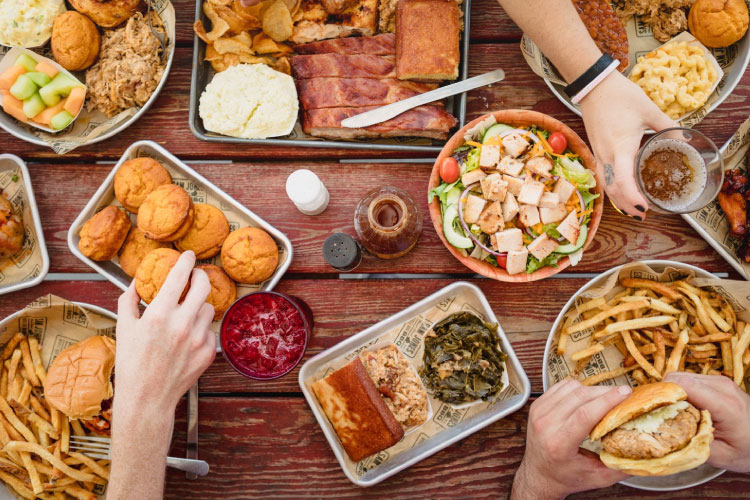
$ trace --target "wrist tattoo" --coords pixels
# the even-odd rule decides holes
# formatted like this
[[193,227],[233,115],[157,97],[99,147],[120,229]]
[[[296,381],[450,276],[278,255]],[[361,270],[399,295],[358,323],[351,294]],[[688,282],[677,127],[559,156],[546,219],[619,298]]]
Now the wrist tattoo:
[[604,164],[604,172],[605,182],[607,186],[612,185],[614,181],[614,173],[612,165],[607,163],[608,164]]

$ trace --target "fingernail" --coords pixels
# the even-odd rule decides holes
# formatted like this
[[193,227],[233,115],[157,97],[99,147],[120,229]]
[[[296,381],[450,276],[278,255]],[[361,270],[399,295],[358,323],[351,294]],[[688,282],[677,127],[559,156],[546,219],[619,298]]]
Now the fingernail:
[[618,393],[622,395],[627,395],[631,393],[632,391],[632,389],[628,386],[619,386],[617,389]]
[[643,220],[643,218],[639,216],[635,215],[631,216],[636,220],[641,221]]
[[635,208],[641,212],[645,212],[645,208],[639,205],[635,205]]

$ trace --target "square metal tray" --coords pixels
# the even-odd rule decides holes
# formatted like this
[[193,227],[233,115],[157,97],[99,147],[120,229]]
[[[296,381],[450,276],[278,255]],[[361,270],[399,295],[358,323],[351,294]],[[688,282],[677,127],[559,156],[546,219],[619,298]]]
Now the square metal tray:
[[[259,144],[275,146],[298,146],[305,147],[355,149],[439,153],[446,141],[430,140],[431,144],[409,144],[413,139],[385,139],[374,142],[368,139],[345,141],[319,138],[305,139],[294,138],[294,131],[289,136],[264,139],[245,139],[226,136],[207,131],[204,127],[198,112],[200,96],[215,73],[208,62],[204,61],[206,44],[194,34],[194,46],[190,94],[189,123],[190,129],[197,138],[205,141],[244,144]],[[464,0],[462,6],[464,28],[460,37],[461,57],[459,65],[459,77],[456,82],[468,79],[468,65],[470,30],[470,0]],[[457,130],[464,126],[466,116],[467,96],[465,92],[447,99],[446,109],[458,119]],[[201,8],[203,0],[196,0],[196,20],[200,20],[205,24],[208,20]]]
[[362,486],[372,486],[426,458],[523,407],[530,395],[530,383],[501,326],[497,329],[503,353],[507,354],[506,369],[513,371],[521,386],[520,393],[488,406],[485,410],[476,414],[452,427],[447,428],[413,447],[395,455],[384,462],[371,468],[361,476],[352,475],[346,465],[349,458],[311,388],[314,374],[336,360],[353,352],[387,332],[406,323],[411,319],[431,309],[442,302],[465,292],[473,296],[487,321],[500,324],[481,290],[473,284],[459,281],[447,286],[396,314],[372,326],[308,360],[299,371],[299,385],[344,472],[353,483]]
[[[25,231],[33,233],[42,256],[42,266],[22,281],[5,285],[0,285],[0,295],[35,286],[42,282],[49,270],[50,262],[40,217],[32,188],[30,176],[27,166],[22,159],[15,155],[9,154],[0,154],[0,176],[7,171],[19,171],[25,193],[25,197],[33,220],[23,220]],[[24,247],[29,240],[27,236],[24,242]],[[0,194],[4,186],[0,185]],[[32,255],[35,250],[30,248]]]
[[263,291],[273,289],[288,268],[293,258],[292,244],[286,235],[245,207],[155,142],[149,141],[140,141],[130,145],[123,155],[71,226],[68,232],[68,244],[71,251],[75,256],[104,276],[121,290],[126,291],[132,279],[126,275],[118,264],[112,261],[96,262],[83,255],[77,246],[80,240],[79,233],[84,223],[89,219],[102,207],[107,204],[106,200],[114,198],[114,176],[124,162],[133,157],[139,151],[143,151],[182,175],[189,181],[220,199],[222,204],[232,207],[253,221],[254,226],[262,228],[272,236],[279,246],[285,250],[287,257],[277,268],[274,273],[262,286]]

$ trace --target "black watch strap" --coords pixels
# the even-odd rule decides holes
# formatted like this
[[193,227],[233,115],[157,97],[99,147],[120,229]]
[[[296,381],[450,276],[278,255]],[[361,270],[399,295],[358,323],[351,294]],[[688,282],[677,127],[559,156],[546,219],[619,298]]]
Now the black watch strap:
[[604,53],[593,65],[574,81],[572,83],[565,87],[565,93],[572,98],[587,86],[591,82],[603,71],[609,67],[614,61],[609,54]]

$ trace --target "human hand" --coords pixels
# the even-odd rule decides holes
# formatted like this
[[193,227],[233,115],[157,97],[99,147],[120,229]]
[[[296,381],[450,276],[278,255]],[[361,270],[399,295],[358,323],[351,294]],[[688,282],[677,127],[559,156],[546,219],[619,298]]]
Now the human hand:
[[[115,368],[115,415],[120,402],[124,408],[155,409],[158,414],[165,412],[171,415],[178,401],[197,380],[214,359],[216,341],[214,333],[209,329],[214,313],[213,306],[205,302],[211,289],[209,279],[204,271],[193,268],[195,261],[194,252],[184,252],[179,259],[156,297],[139,319],[139,298],[133,285],[120,297],[118,305],[117,340]],[[190,288],[182,304],[178,304],[178,300],[193,272]]]
[[684,388],[688,395],[688,401],[701,410],[705,409],[710,412],[714,427],[714,440],[711,444],[708,463],[713,466],[739,472],[750,472],[750,427],[748,423],[750,416],[750,396],[739,388],[729,377],[711,375],[700,375],[673,371],[666,376],[664,380],[676,383]]
[[639,190],[635,177],[635,163],[643,134],[648,127],[656,131],[677,126],[675,122],[662,112],[637,85],[618,72],[614,72],[607,77],[582,100],[580,105],[585,126],[597,163],[597,181],[604,189],[617,208],[638,220],[643,220],[648,206],[647,200]]
[[530,406],[525,454],[515,478],[510,498],[514,500],[526,499],[549,500],[562,498],[575,492],[607,487],[627,477],[624,473],[607,468],[595,454],[579,447],[591,431],[610,409],[624,400],[631,391],[629,387],[584,386],[578,381],[567,379],[551,387]]

